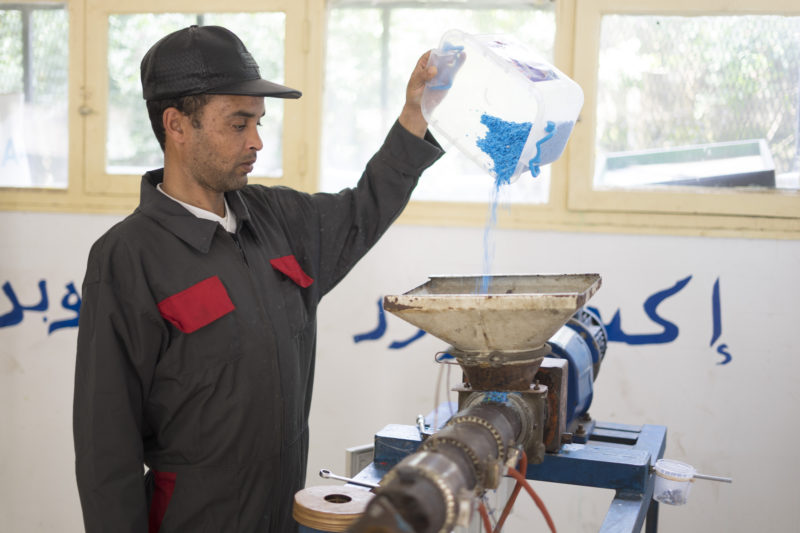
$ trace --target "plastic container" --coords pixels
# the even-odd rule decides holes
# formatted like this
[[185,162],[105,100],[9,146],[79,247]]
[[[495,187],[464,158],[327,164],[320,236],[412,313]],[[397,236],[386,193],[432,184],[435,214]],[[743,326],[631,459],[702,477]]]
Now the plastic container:
[[494,176],[498,183],[514,182],[522,173],[529,172],[535,177],[539,174],[539,167],[555,161],[562,153],[583,104],[583,92],[574,81],[511,36],[503,35],[471,35],[458,30],[450,30],[443,35],[438,49],[432,51],[428,64],[437,66],[437,76],[426,85],[422,98],[422,112],[431,127],[484,169]]
[[653,497],[657,502],[673,505],[682,505],[687,502],[692,483],[696,472],[695,468],[688,464],[673,460],[667,459],[659,459],[655,464],[655,468],[656,476]]

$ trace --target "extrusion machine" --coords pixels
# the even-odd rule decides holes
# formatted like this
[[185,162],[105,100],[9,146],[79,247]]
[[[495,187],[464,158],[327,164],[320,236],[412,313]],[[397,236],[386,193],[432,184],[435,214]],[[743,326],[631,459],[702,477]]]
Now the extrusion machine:
[[[651,467],[664,453],[667,429],[662,426],[634,426],[596,422],[589,415],[594,383],[606,351],[606,333],[601,321],[583,306],[602,284],[599,274],[572,275],[520,275],[491,277],[486,291],[481,293],[481,277],[433,277],[426,283],[402,295],[386,296],[383,308],[451,345],[448,352],[462,368],[465,381],[454,389],[458,391],[458,410],[441,429],[431,419],[414,426],[389,425],[375,436],[374,462],[355,477],[357,483],[380,483],[362,516],[349,530],[358,533],[414,532],[419,533],[445,533],[470,522],[482,494],[498,487],[502,477],[527,464],[523,478],[613,489],[617,492],[600,531],[607,532],[639,532],[647,517],[647,531],[656,531],[657,502],[651,502],[654,480]],[[441,409],[433,418],[448,419]]]

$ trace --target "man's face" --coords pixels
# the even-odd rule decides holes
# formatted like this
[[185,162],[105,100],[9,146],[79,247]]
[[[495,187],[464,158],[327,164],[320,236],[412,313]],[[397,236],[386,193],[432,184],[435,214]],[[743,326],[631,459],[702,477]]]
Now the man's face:
[[231,95],[213,95],[202,109],[199,116],[193,117],[193,124],[188,130],[186,169],[194,180],[201,186],[212,191],[222,193],[239,189],[247,184],[247,175],[252,171],[258,152],[263,145],[257,130],[265,110],[263,97]]

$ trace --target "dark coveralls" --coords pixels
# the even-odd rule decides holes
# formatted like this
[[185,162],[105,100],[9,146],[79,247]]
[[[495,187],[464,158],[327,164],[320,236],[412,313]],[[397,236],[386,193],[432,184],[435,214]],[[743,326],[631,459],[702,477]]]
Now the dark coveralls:
[[[307,426],[314,374],[317,305],[321,297],[333,288],[378,239],[405,206],[421,172],[443,153],[434,138],[418,139],[396,122],[379,151],[369,162],[357,187],[334,194],[306,194],[285,188],[251,185],[225,196],[239,223],[236,235],[227,233],[219,223],[197,218],[156,189],[164,170],[149,172],[142,178],[140,207],[93,244],[88,261],[79,329],[74,402],[74,431],[77,482],[87,531],[108,533],[183,532],[288,532],[297,528],[291,516],[293,495],[304,486],[309,436]],[[149,466],[154,481],[146,492],[143,464]]]

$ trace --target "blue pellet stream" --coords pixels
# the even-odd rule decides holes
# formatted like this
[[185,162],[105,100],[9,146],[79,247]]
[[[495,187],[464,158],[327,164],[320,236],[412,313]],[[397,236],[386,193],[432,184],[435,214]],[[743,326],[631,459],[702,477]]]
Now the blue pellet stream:
[[495,175],[495,184],[492,191],[488,217],[483,239],[484,251],[481,286],[475,290],[480,294],[488,294],[488,287],[491,277],[491,265],[494,254],[493,232],[497,222],[497,206],[501,187],[508,184],[516,168],[533,124],[529,122],[521,123],[507,121],[484,113],[481,117],[481,121],[488,129],[486,135],[477,141],[477,146],[490,157],[493,163],[492,171]]

